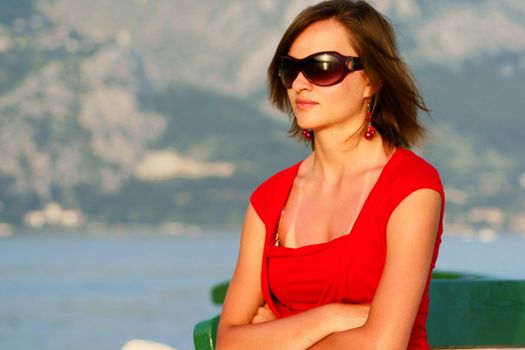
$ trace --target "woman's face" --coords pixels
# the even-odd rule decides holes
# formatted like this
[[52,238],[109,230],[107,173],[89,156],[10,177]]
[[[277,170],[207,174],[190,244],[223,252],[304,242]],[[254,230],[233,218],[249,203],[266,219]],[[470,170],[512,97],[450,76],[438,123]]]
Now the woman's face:
[[[308,81],[300,71],[288,92],[288,96],[299,127],[306,129],[312,129],[317,133],[325,129],[337,130],[351,135],[363,125],[366,115],[366,98],[371,96],[371,89],[363,70],[349,73],[340,83],[330,86],[317,86]],[[327,51],[335,51],[345,56],[359,56],[350,43],[350,35],[344,26],[335,20],[324,20],[313,23],[302,32],[295,40],[289,50],[288,55],[300,59],[318,52]]]

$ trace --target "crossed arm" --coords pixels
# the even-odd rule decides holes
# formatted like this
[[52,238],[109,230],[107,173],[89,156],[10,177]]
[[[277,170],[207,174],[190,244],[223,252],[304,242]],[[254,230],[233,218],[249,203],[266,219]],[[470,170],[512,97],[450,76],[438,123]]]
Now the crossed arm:
[[317,307],[296,315],[274,320],[268,310],[260,309],[264,303],[261,290],[261,267],[265,233],[264,225],[252,207],[248,207],[242,232],[238,262],[225,301],[218,330],[217,349],[314,349],[318,350],[339,348],[352,349],[406,349],[414,321],[427,280],[441,211],[441,196],[435,190],[421,189],[411,194],[401,202],[391,215],[387,228],[387,254],[384,271],[371,306],[333,303]]

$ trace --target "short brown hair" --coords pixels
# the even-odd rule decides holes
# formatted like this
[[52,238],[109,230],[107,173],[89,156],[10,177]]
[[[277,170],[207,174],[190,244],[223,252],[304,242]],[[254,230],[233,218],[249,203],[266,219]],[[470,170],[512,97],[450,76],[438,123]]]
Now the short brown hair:
[[[417,120],[418,109],[428,113],[429,111],[410,71],[397,52],[395,33],[389,21],[369,4],[364,1],[336,0],[323,2],[305,9],[296,17],[286,31],[277,47],[273,58],[268,69],[268,82],[269,98],[272,104],[282,111],[288,113],[292,120],[289,134],[307,141],[297,123],[290,104],[285,86],[281,82],[278,74],[281,55],[286,55],[296,38],[309,26],[315,22],[329,19],[333,19],[344,25],[351,34],[350,42],[364,63],[364,71],[377,90],[371,100],[373,124],[378,131],[387,142],[397,147],[405,147],[409,148],[417,143],[424,135],[425,129]],[[314,140],[310,140],[312,147]]]

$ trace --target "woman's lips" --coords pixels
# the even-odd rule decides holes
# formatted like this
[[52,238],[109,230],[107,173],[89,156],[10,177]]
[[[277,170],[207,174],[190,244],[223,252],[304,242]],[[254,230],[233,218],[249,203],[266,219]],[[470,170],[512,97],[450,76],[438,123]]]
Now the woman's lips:
[[302,99],[296,99],[295,102],[296,107],[299,109],[308,109],[312,108],[317,105],[317,102],[313,101],[314,100]]

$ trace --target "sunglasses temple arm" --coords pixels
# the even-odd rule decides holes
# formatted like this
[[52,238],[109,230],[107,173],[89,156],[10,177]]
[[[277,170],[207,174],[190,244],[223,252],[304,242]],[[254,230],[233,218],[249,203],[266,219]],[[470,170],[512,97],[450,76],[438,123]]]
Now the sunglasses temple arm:
[[[364,66],[362,62],[359,58],[349,58],[347,61],[347,67],[352,71],[360,70],[364,68]],[[348,65],[349,61],[352,64]]]

